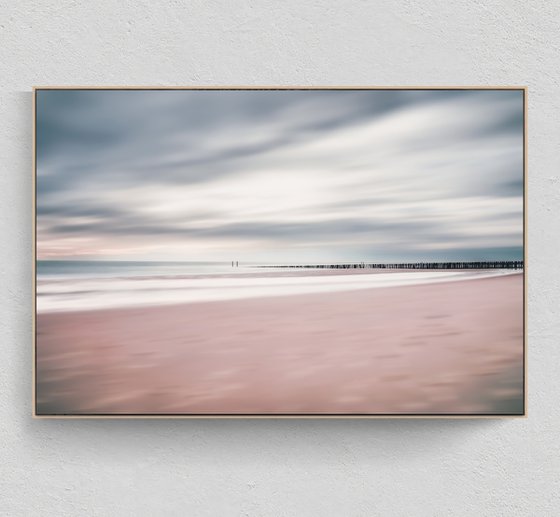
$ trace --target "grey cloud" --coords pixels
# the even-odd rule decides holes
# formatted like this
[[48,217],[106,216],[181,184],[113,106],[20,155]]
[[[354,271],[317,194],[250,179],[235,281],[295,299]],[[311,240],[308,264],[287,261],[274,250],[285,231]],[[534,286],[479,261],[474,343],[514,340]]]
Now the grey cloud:
[[100,205],[90,206],[68,204],[60,206],[56,205],[50,205],[40,204],[37,208],[37,216],[52,216],[52,215],[68,217],[81,217],[86,216],[105,217],[122,216],[124,212],[120,210],[112,208],[99,206]]
[[[432,102],[436,95],[432,92],[366,91],[242,91],[220,92],[195,91],[38,91],[37,151],[39,163],[55,163],[55,175],[63,175],[68,182],[83,182],[88,171],[83,169],[83,163],[91,163],[89,173],[96,176],[109,174],[118,166],[130,169],[129,181],[147,168],[162,167],[154,181],[176,181],[177,175],[165,173],[175,166],[183,167],[181,182],[186,183],[191,172],[188,167],[254,155],[304,139],[326,131],[331,131],[419,103]],[[220,152],[200,155],[199,143],[206,137],[212,139],[218,129],[234,126],[240,131],[258,131],[263,127],[273,126],[290,109],[290,117],[273,138],[264,144],[245,146]],[[160,162],[167,148],[166,136],[178,132],[183,136],[180,146],[187,156],[181,160]],[[334,105],[347,107],[330,115],[329,107]],[[72,164],[68,173],[61,171],[61,163]],[[464,92],[450,92],[446,95],[464,96]],[[75,170],[77,166],[82,166],[81,175]]]
[[510,180],[502,182],[499,189],[497,189],[492,193],[497,196],[510,197],[523,197],[524,183],[523,179],[517,179],[515,180]]
[[133,220],[129,217],[123,221],[107,226],[101,221],[76,224],[72,223],[53,225],[50,230],[57,233],[103,232],[107,234],[126,235],[163,235],[182,236],[244,238],[271,239],[303,239],[312,240],[317,238],[343,236],[350,236],[407,230],[413,232],[425,230],[429,227],[429,223],[417,222],[394,222],[372,221],[358,219],[350,220],[335,220],[305,223],[284,223],[280,222],[260,223],[242,223],[217,225],[210,228],[200,228],[186,225],[170,224],[160,225],[149,220]]
[[[458,242],[464,243],[471,242],[475,248],[483,243],[495,244],[497,237],[491,236],[464,235],[454,225],[432,221],[386,221],[357,219],[351,220],[335,220],[305,223],[285,223],[279,222],[222,224],[207,228],[186,225],[160,224],[156,221],[124,219],[109,225],[102,221],[60,224],[49,228],[57,234],[95,234],[102,231],[105,235],[148,238],[156,236],[160,237],[210,239],[221,238],[294,243],[319,244],[323,241],[356,242],[375,242],[378,246],[399,249],[404,242],[407,248],[412,248],[417,244],[428,242],[435,244]],[[500,239],[515,239],[518,235],[514,232],[503,232]]]

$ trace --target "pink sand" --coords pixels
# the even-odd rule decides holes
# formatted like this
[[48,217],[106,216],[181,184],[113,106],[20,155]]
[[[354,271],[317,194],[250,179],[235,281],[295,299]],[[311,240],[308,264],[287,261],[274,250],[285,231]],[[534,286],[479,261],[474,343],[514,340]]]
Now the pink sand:
[[376,289],[321,295],[317,294],[143,308],[42,314],[37,317],[37,414],[491,414],[523,413],[523,274],[504,277],[417,286]]

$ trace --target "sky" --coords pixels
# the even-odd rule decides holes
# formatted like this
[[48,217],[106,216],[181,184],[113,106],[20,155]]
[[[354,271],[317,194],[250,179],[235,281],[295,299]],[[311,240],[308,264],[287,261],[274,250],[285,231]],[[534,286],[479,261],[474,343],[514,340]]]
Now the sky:
[[37,251],[39,259],[160,260],[183,261],[241,261],[264,264],[438,260],[503,260],[523,258],[523,93],[519,90],[307,90],[205,91],[171,90],[38,90],[36,107],[37,197]]

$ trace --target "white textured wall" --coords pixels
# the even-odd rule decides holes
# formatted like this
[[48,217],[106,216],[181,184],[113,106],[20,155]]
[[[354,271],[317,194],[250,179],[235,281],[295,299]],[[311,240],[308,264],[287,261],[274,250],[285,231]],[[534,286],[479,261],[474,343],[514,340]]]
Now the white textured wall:
[[[458,515],[551,516],[560,514],[560,291],[560,218],[560,51],[559,1],[319,1],[315,0],[263,1],[140,1],[0,0],[0,514],[11,516],[297,515],[342,516],[429,516]],[[529,418],[524,420],[306,421],[40,421],[31,419],[31,86],[36,85],[529,85]]]

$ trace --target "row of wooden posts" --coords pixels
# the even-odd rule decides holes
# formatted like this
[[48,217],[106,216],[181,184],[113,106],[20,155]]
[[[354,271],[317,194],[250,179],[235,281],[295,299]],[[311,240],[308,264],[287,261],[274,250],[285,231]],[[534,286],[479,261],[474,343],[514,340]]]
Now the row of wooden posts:
[[320,269],[403,269],[426,270],[443,270],[450,269],[454,270],[469,269],[523,269],[524,265],[524,261],[482,261],[460,262],[422,262],[400,263],[367,263],[363,262],[359,263],[335,264],[312,264],[290,265],[278,265],[258,266],[256,267],[279,268],[297,268]]

